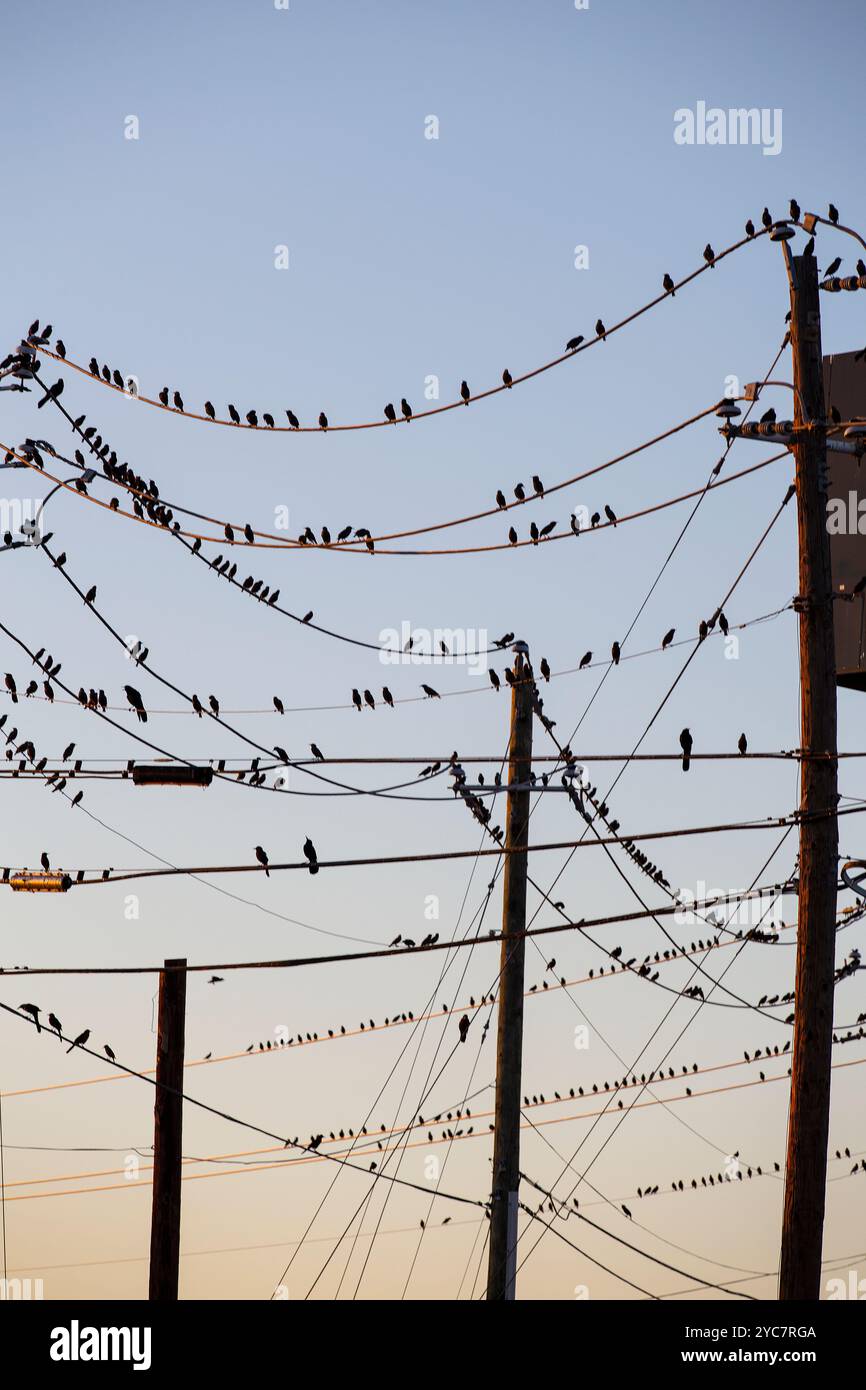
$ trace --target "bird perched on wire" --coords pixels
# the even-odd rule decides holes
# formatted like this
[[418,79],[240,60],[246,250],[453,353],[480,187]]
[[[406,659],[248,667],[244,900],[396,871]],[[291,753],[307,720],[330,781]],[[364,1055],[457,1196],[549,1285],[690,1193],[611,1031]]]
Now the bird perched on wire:
[[842,263],[842,258],[836,256],[823,273],[825,278],[835,275]]
[[142,698],[139,692],[134,688],[129,685],[125,685],[124,689],[128,702],[135,712],[139,722],[147,723],[147,714],[144,708]]
[[605,504],[604,511],[607,518],[610,523],[615,526],[617,525],[617,517],[613,510],[609,505]]
[[382,696],[383,700],[389,707],[394,708],[394,698],[388,687],[382,687]]
[[502,377],[503,384],[510,389],[513,383],[513,379],[508,369],[507,368],[503,370]]
[[318,419],[319,426],[322,431],[327,432],[328,426],[328,420],[326,415],[324,412],[320,412]]
[[175,390],[173,394],[173,402],[176,409],[182,413],[184,410],[184,404],[179,391]]
[[324,756],[319,748],[315,743],[311,743],[310,746],[311,751],[316,759],[320,761],[324,761]]
[[603,341],[606,339],[606,330],[602,320],[599,318],[595,326],[596,336]]
[[108,1044],[104,1044],[104,1051],[109,1060],[113,1062],[116,1061],[116,1056],[112,1048]]
[[42,408],[49,400],[56,401],[62,393],[64,388],[64,382],[62,378],[58,378],[57,382],[46,390],[44,395],[37,403],[37,408]]
[[621,654],[620,644],[616,641],[614,641],[611,648],[611,660],[616,667],[619,663]]
[[579,670],[582,670],[590,664],[592,660],[592,651],[587,651],[582,657],[579,664]]
[[319,868],[316,849],[309,837],[307,837],[303,846],[303,852],[308,861],[310,874],[316,874]]
[[569,339],[566,345],[566,351],[575,352],[584,340],[584,335],[578,335]]
[[690,756],[693,745],[693,738],[687,726],[681,732],[679,741],[683,753],[682,766],[682,771],[687,772],[690,766]]
[[833,203],[829,203],[828,215],[829,219],[833,225],[838,225],[839,215],[838,210]]
[[74,1039],[69,1048],[67,1048],[67,1053],[71,1052],[76,1046],[85,1046],[90,1036],[90,1029],[86,1029]]
[[462,380],[460,388],[460,393],[464,404],[468,405],[471,398],[471,393],[466,380]]
[[714,267],[715,259],[715,254],[710,243],[707,244],[703,252],[703,256],[707,264],[712,268]]
[[401,411],[404,418],[407,422],[411,421],[413,413],[410,405],[404,396],[401,400]]
[[422,682],[421,687],[427,697],[439,699],[441,697],[437,691],[430,685],[423,683]]
[[255,854],[259,863],[265,870],[266,876],[269,877],[269,859],[267,854],[263,848],[257,845],[255,848]]
[[295,430],[300,428],[299,420],[292,410],[286,409],[286,415],[291,428]]
[[470,1020],[468,1015],[464,1014],[459,1021],[458,1025],[460,1041],[461,1043],[465,1043],[468,1033],[470,1025]]
[[24,1003],[19,1006],[20,1010],[30,1015],[35,1023],[37,1033],[41,1032],[41,1028],[39,1020],[40,1009],[31,1003]]
[[673,642],[675,634],[675,627],[666,632],[662,640],[662,644],[661,645],[663,651]]
[[665,292],[673,296],[675,293],[675,286],[672,278],[667,272],[663,277],[663,287]]
[[60,1021],[53,1012],[50,1012],[48,1018],[49,1025],[57,1034],[60,1039],[62,1032],[62,1025]]
[[744,732],[742,732],[738,740],[738,750],[741,755],[745,755],[748,747],[747,738]]
[[396,424],[397,420],[395,409],[393,403],[388,402],[384,408],[385,419],[392,423]]

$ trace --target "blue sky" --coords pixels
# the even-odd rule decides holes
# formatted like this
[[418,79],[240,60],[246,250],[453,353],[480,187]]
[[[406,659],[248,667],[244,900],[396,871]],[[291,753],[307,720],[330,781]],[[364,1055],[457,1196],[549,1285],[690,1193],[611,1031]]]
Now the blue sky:
[[[636,3],[326,4],[292,0],[288,12],[257,4],[37,6],[7,15],[3,352],[36,316],[53,324],[75,360],[99,359],[137,376],[148,396],[167,383],[197,410],[205,400],[340,422],[373,419],[404,394],[420,410],[429,376],[453,400],[464,377],[476,391],[555,357],[570,336],[619,319],[698,266],[707,240],[719,251],[740,238],[745,218],[837,204],[847,225],[866,226],[852,143],[861,124],[862,84],[824,34],[862,36],[862,9],[852,3],[650,7]],[[663,431],[768,369],[782,341],[789,296],[780,249],[760,239],[606,342],[509,393],[398,430],[265,437],[209,428],[121,399],[67,370],[65,400],[177,503],[268,529],[286,506],[293,526],[402,530],[482,510],[536,472],[549,486]],[[303,629],[220,585],[168,538],[67,496],[50,503],[56,545],[116,628],[147,643],[155,667],[183,688],[216,695],[250,737],[303,755],[313,739],[329,756],[503,754],[507,702],[466,671],[436,668],[434,687],[480,693],[358,714],[349,705],[353,685],[415,696],[423,674]],[[461,863],[215,881],[244,902],[183,879],[108,888],[56,898],[6,899],[4,961],[40,966],[264,959],[337,947],[307,926],[376,942],[426,932],[425,901],[438,896],[443,940],[480,907],[491,861]],[[367,642],[399,624],[518,633],[559,672],[623,636],[688,513],[681,506],[580,541],[480,555],[415,557],[257,552],[255,568],[295,610]],[[87,783],[85,806],[132,845],[37,787],[3,781],[5,863],[99,867],[252,862],[253,846],[292,860],[309,834],[324,859],[477,847],[477,828],[458,804],[262,795],[222,784],[200,794]],[[403,1116],[418,1100],[439,1032],[431,1024],[407,1080],[414,1041],[380,1102],[375,1098],[407,1037],[391,1034],[191,1071],[190,1092],[278,1133],[301,1134]],[[429,959],[232,976],[223,986],[189,985],[188,1056],[233,1052],[281,1027],[309,1032],[424,1005],[441,963]],[[646,748],[672,752],[686,723],[698,749],[791,748],[798,742],[796,623],[788,614],[742,634],[736,660],[708,642],[654,727]],[[638,1186],[717,1170],[735,1149],[769,1166],[784,1153],[786,1085],[779,1083],[631,1115],[590,1173],[602,1193],[628,1201]],[[7,1203],[8,1264],[44,1274],[46,1297],[143,1294],[147,1263],[126,1263],[146,1254],[150,1195],[143,1181],[99,1194]],[[546,1094],[622,1074],[659,1024],[672,997],[629,979],[527,1004],[525,1089]],[[791,469],[785,460],[708,498],[640,619],[631,649],[656,648],[669,626],[686,637],[715,609],[784,495]],[[116,1157],[6,1150],[7,1182],[113,1168],[151,1137],[151,1090],[126,1082],[7,1099],[6,1144],[114,1147]],[[771,1178],[706,1195],[656,1198],[640,1243],[715,1282],[775,1269],[781,1186]],[[796,799],[790,765],[632,765],[610,804],[630,831],[785,814]],[[6,554],[5,625],[62,660],[69,685],[101,685],[120,707],[130,664],[41,555]],[[185,1251],[296,1240],[331,1173],[321,1166],[184,1184]],[[658,447],[512,517],[520,529],[608,503],[621,515],[700,487],[722,449],[713,417]],[[25,993],[138,1068],[153,1060],[153,978],[4,982],[0,998],[16,1006]],[[621,663],[582,726],[576,753],[630,749],[679,668],[681,649]],[[752,880],[774,842],[760,834],[670,841],[657,856],[672,884],[738,889]],[[675,144],[674,111],[697,105],[782,109],[782,151]],[[53,758],[74,738],[84,759],[136,757],[135,743],[75,708],[31,702],[15,711],[21,731]],[[187,1297],[267,1298],[290,1249],[185,1258],[181,1289]],[[670,1061],[719,1065],[789,1036],[763,1018],[708,1006],[698,1014]],[[796,592],[795,515],[784,514],[727,609],[732,624],[778,609]],[[101,1074],[94,1061],[61,1053],[5,1017],[0,1087],[9,1092]],[[407,1190],[391,1195],[361,1295],[400,1296],[425,1200]],[[520,1274],[525,1297],[631,1297],[635,1293],[547,1239]],[[597,850],[578,854],[556,888],[575,917],[632,910],[636,902]],[[476,1231],[456,1226],[425,1238],[408,1295],[453,1297]],[[193,758],[244,755],[232,735],[178,712],[152,716],[147,729],[175,754]],[[745,953],[725,981],[748,999],[790,988],[794,952]],[[427,1107],[432,1112],[493,1080],[492,1038],[451,1062]],[[0,397],[3,442],[40,432],[70,452],[69,428],[31,397]],[[864,321],[856,295],[822,302],[825,352],[863,347]],[[578,723],[600,672],[554,678],[544,704],[562,734]],[[487,1140],[455,1146],[442,1187],[482,1197],[490,1184]],[[256,1148],[255,1136],[188,1112],[185,1151],[201,1156]],[[830,1188],[825,1254],[848,1254],[863,1199],[844,1181]],[[835,1073],[831,1140],[865,1148],[852,1068]],[[595,1236],[590,1252],[659,1293],[687,1284]],[[575,839],[580,826],[562,797],[548,797],[532,823],[536,839]],[[344,1174],[312,1234],[338,1233],[367,1180]],[[458,546],[503,542],[508,523],[495,518],[430,538]],[[555,954],[570,979],[604,962],[585,942],[559,936]],[[562,1166],[535,1132],[524,1134],[526,1171],[552,1182]],[[493,949],[476,951],[458,1000],[489,990],[496,969]],[[303,1297],[331,1246],[305,1245],[288,1286]],[[841,745],[858,746],[859,695],[839,693]],[[637,1069],[650,1071],[691,1013],[682,1003]],[[818,264],[840,254],[853,273],[855,242],[822,230]],[[637,925],[617,937],[634,953],[662,945],[657,927]],[[567,1157],[589,1127],[575,1121],[545,1131]],[[5,472],[6,501],[42,496],[41,482]],[[180,700],[139,675],[148,708],[180,710]],[[4,638],[4,665],[25,685],[30,665]],[[424,1183],[424,1147],[408,1150],[401,1173]],[[842,852],[863,853],[855,816],[842,823]],[[368,789],[398,779],[362,768],[345,779]],[[850,981],[839,998],[845,1021],[864,1007]],[[549,854],[533,864],[547,886],[565,856]],[[762,447],[740,444],[729,470],[759,461]],[[587,1053],[573,1047],[583,1010],[593,1023]],[[316,1290],[335,1295],[345,1248]],[[289,706],[338,708],[268,715],[274,692]],[[359,1243],[342,1292],[354,1286],[367,1248]],[[599,1218],[622,1235],[625,1221],[608,1205]],[[528,952],[528,983],[540,982],[543,960]],[[791,870],[792,840],[767,875]],[[845,768],[841,790],[858,794],[856,767]],[[384,1194],[377,1190],[364,1229],[373,1229]],[[286,245],[290,269],[275,269],[275,248]],[[788,415],[789,391],[771,398]]]

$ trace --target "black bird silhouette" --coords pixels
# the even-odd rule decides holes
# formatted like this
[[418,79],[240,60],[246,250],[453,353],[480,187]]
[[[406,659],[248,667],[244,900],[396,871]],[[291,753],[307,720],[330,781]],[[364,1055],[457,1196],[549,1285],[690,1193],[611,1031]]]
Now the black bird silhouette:
[[255,410],[251,409],[246,414],[246,419],[249,425],[254,428],[257,428],[258,424],[258,418]]
[[183,412],[184,406],[182,398],[179,391],[175,390],[173,396],[173,403],[178,411]]
[[508,369],[507,368],[503,370],[502,376],[502,380],[505,386],[510,389],[511,388],[513,379]]
[[364,693],[364,700],[366,705],[371,709],[375,709],[375,700],[370,690],[365,688]]
[[602,320],[599,318],[595,326],[595,331],[598,338],[605,341],[606,335],[606,330]]
[[17,690],[15,679],[10,673],[6,673],[5,678],[5,685],[10,694],[13,704],[18,703]]
[[748,747],[747,740],[745,733],[742,732],[738,740],[738,749],[741,755],[745,755]]
[[240,416],[235,406],[230,402],[227,407],[230,419],[236,425],[240,425]]
[[311,743],[310,746],[312,752],[314,756],[317,760],[324,761],[324,756],[321,751],[315,743]]
[[308,861],[310,874],[316,874],[318,871],[318,863],[316,850],[310,838],[307,837],[303,846],[303,852]]
[[681,732],[679,741],[683,753],[682,768],[684,772],[688,772],[690,765],[690,756],[693,745],[693,738],[688,728],[684,728]]
[[464,379],[461,383],[460,392],[464,404],[468,405],[471,395],[467,382]]
[[662,640],[662,650],[664,650],[673,642],[675,634],[675,627],[666,632]]
[[269,861],[268,856],[264,849],[260,846],[255,846],[255,852],[258,862],[264,867],[267,878],[269,876]]
[[49,1025],[57,1034],[60,1039],[62,1030],[62,1025],[60,1021],[53,1012],[50,1012],[48,1018]]
[[428,684],[422,683],[421,687],[425,694],[429,698],[441,698],[438,692]]
[[75,1046],[84,1046],[87,1042],[90,1036],[90,1029],[86,1029],[77,1036],[67,1050],[67,1053],[71,1052]]
[[729,625],[724,612],[719,612],[718,619],[720,629],[724,635],[727,635],[729,629]]
[[566,347],[566,351],[573,352],[577,350],[577,349],[584,340],[584,335],[578,335],[568,340]]
[[147,714],[144,708],[141,695],[137,690],[129,685],[124,685],[124,691],[129,703],[135,711],[139,722],[147,723]]
[[666,292],[672,295],[675,295],[675,286],[672,278],[667,272],[663,277],[663,287]]
[[284,714],[284,704],[278,696],[274,696],[273,699],[274,706],[276,710],[280,715]]
[[823,274],[825,278],[835,275],[842,263],[842,257],[836,257],[827,267]]
[[[158,399],[163,406],[168,407],[169,403],[169,390],[167,386],[162,388],[158,394]],[[91,371],[93,371],[93,359],[91,359]],[[93,374],[98,375],[98,370]]]
[[579,664],[579,669],[583,669],[591,663],[592,659],[592,651],[587,651],[582,657]]
[[401,410],[404,418],[407,422],[411,421],[413,412],[411,407],[404,396],[401,400]]
[[214,985],[218,983],[224,982],[224,978],[214,975],[212,975],[207,982],[210,985]]
[[838,210],[832,202],[829,205],[828,213],[829,219],[833,225],[838,225],[839,215]]
[[328,428],[328,420],[326,415],[324,412],[320,412],[318,419],[319,428],[326,432]]
[[632,1214],[626,1205],[621,1204],[621,1208],[624,1214],[630,1219],[632,1219]]
[[392,423],[396,423],[397,419],[395,409],[392,403],[388,402],[385,407],[384,412],[385,418]]
[[41,408],[50,400],[57,400],[62,393],[64,388],[64,381],[60,377],[57,382],[45,391],[44,395],[37,403],[37,408]]
[[300,428],[299,421],[294,412],[289,409],[286,409],[286,414],[291,428],[296,430]]
[[704,259],[710,267],[714,267],[715,255],[712,246],[708,242],[704,249],[703,254]]
[[208,399],[205,403],[204,407],[207,417],[212,420],[215,419],[215,409],[212,403]]
[[104,1051],[106,1055],[112,1062],[116,1060],[116,1056],[112,1048],[108,1044],[104,1044]]
[[46,873],[50,871],[50,862],[47,853],[43,851],[40,856],[40,862],[43,868]]
[[383,687],[382,692],[382,697],[385,703],[392,708],[394,707],[394,699],[388,687]]
[[857,260],[856,267],[857,274],[861,277],[866,276],[866,261],[865,263],[862,258]]
[[517,544],[518,539],[517,532],[513,526],[509,528],[508,537],[510,544],[514,545]]
[[468,1015],[464,1014],[459,1021],[458,1026],[461,1043],[465,1043],[468,1033],[470,1025],[470,1020]]
[[801,209],[796,199],[792,198],[789,206],[790,216],[793,221],[798,222],[800,221]]
[[615,527],[617,523],[617,518],[613,510],[609,505],[605,504],[604,509],[606,517]]
[[616,641],[613,642],[611,650],[611,657],[614,665],[618,665],[620,660],[621,651],[620,650],[620,644]]
[[361,696],[359,691],[357,688],[353,688],[352,695],[353,702],[357,710],[361,711],[363,707]]
[[536,495],[543,497],[544,495],[544,487],[538,475],[533,475],[532,480],[533,488]]
[[41,1032],[39,1020],[40,1009],[31,1003],[24,1003],[19,1006],[20,1010],[29,1014],[32,1018],[35,1024],[37,1032]]
[[507,508],[507,502],[504,493],[499,489],[496,494],[496,498],[497,506],[501,509]]
[[745,225],[745,230],[748,237],[751,238],[755,236],[755,228],[754,224],[750,218]]

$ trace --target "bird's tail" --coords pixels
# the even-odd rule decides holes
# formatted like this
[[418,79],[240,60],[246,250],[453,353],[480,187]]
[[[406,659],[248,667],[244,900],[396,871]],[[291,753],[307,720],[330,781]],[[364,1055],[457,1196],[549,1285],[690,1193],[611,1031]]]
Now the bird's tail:
[[682,766],[682,770],[686,772],[690,769],[690,758],[687,753],[683,755]]
[[67,1053],[71,1052],[74,1048],[75,1044],[74,1041],[67,1050],[66,1049]]
[[311,863],[309,867],[310,874],[316,874],[319,870],[319,865],[316,863]]

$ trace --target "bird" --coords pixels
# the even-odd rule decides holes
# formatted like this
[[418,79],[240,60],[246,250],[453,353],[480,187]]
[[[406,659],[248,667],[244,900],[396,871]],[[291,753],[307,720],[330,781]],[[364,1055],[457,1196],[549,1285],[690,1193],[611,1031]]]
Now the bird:
[[326,432],[328,428],[328,420],[326,415],[324,412],[320,412],[318,419],[319,428],[323,431]]
[[747,742],[747,738],[744,732],[742,732],[738,740],[738,750],[741,755],[746,755],[748,745]]
[[41,408],[50,400],[55,401],[62,393],[64,386],[63,378],[59,378],[57,382],[45,391],[44,395],[37,403],[37,408]]
[[621,1208],[624,1214],[630,1219],[632,1219],[632,1213],[625,1204],[621,1204]]
[[673,296],[675,293],[675,288],[673,279],[667,272],[663,277],[663,287],[665,291]]
[[566,350],[570,352],[575,352],[580,345],[584,340],[584,335],[579,335],[569,339],[566,345]]
[[316,874],[319,870],[316,849],[311,840],[308,836],[303,844],[303,852],[308,861],[310,874]]
[[613,510],[609,505],[605,504],[604,510],[609,522],[615,526],[617,523],[617,518]]
[[466,380],[462,380],[460,388],[460,393],[464,404],[468,405],[471,398],[471,393]]
[[178,411],[183,412],[184,408],[184,404],[179,391],[175,390],[173,394],[173,401],[174,405]]
[[413,412],[411,407],[404,396],[401,400],[401,411],[404,418],[407,422],[411,421]]
[[39,1020],[39,1015],[40,1011],[38,1007],[31,1003],[24,1003],[19,1006],[20,1010],[29,1014],[32,1018],[36,1027],[37,1033],[41,1032]]
[[255,852],[258,862],[264,867],[267,878],[269,876],[269,861],[268,856],[264,849],[260,846],[255,846]]
[[385,419],[392,423],[396,424],[397,420],[395,409],[393,403],[388,402],[384,408]]
[[372,709],[375,709],[375,700],[370,690],[365,688],[364,693],[364,701],[367,706]]
[[357,710],[361,711],[363,707],[361,696],[359,691],[357,688],[353,688],[352,695],[353,702]]
[[273,704],[278,714],[284,714],[284,705],[281,699],[277,696],[273,696]]
[[219,716],[220,707],[219,702],[215,696],[212,694],[208,697],[211,710],[215,716]]
[[790,216],[793,221],[799,222],[801,213],[801,210],[799,204],[796,199],[792,198],[789,205]]
[[16,681],[10,673],[6,673],[5,678],[5,685],[10,694],[13,704],[18,702]]
[[718,620],[720,629],[725,636],[727,635],[729,628],[728,621],[724,613],[720,611],[718,616]]
[[606,330],[602,320],[599,318],[596,323],[595,330],[597,338],[605,341],[606,335]]
[[673,642],[675,634],[675,627],[666,632],[662,640],[662,650],[664,650]]
[[113,1062],[116,1060],[116,1056],[112,1048],[108,1044],[104,1044],[104,1051],[109,1060]]
[[546,658],[542,658],[540,664],[540,671],[542,676],[546,682],[549,682],[550,676],[550,668]]
[[311,743],[310,746],[311,751],[316,759],[320,761],[324,761],[324,756],[321,751],[315,743]]
[[866,264],[861,257],[856,263],[856,268],[858,276],[862,277],[866,276]]
[[210,985],[214,985],[218,983],[224,982],[224,978],[216,975],[212,975],[207,982]]
[[517,544],[518,536],[515,528],[513,526],[509,528],[508,536],[510,544],[513,545]]
[[470,1020],[467,1014],[464,1014],[459,1021],[458,1026],[461,1043],[465,1043],[468,1033],[470,1025]]
[[708,242],[704,249],[703,254],[704,259],[710,267],[714,267],[715,258],[715,254],[711,245]]
[[611,648],[611,658],[614,665],[618,665],[620,660],[621,651],[620,650],[620,644],[616,641],[614,641]]
[[[169,390],[167,386],[161,389],[158,394],[158,399],[163,406],[168,407],[169,403]],[[94,375],[99,375],[98,369],[93,373],[94,363],[94,359],[91,359],[91,370]]]
[[776,414],[775,409],[771,407],[760,417],[760,423],[773,423],[776,419]]
[[842,257],[836,257],[827,267],[823,274],[825,278],[835,275],[841,265],[842,261]]
[[143,705],[142,698],[139,692],[134,688],[129,685],[124,685],[124,691],[130,705],[134,710],[139,721],[145,723],[147,722],[147,715]]
[[510,389],[513,381],[511,374],[507,368],[503,370],[502,377],[503,384]]
[[592,659],[592,651],[587,651],[582,657],[579,664],[579,669],[583,669],[591,663]]
[[829,203],[828,213],[829,219],[833,225],[838,225],[839,215],[838,210],[833,203]]
[[762,212],[761,219],[763,227],[768,230],[772,226],[773,220],[768,208],[765,206]]
[[204,409],[207,416],[211,420],[215,419],[215,409],[212,403],[209,400],[204,403]]
[[47,853],[43,851],[40,856],[40,862],[43,869],[46,873],[50,871],[50,861]]
[[681,748],[683,752],[682,767],[683,771],[688,772],[690,765],[690,756],[693,745],[693,738],[687,726],[681,731],[679,740]]
[[422,683],[421,687],[425,694],[429,698],[434,698],[438,699],[441,698],[438,692],[428,684]]
[[60,1021],[53,1012],[50,1012],[48,1018],[49,1025],[57,1034],[60,1039],[62,1032],[62,1025]]
[[299,421],[296,415],[290,409],[286,409],[286,415],[291,428],[296,430],[300,428]]
[[394,708],[394,698],[388,687],[382,687],[382,697],[384,701],[389,707]]
[[71,1052],[76,1046],[84,1046],[87,1042],[90,1036],[90,1029],[86,1029],[77,1036],[67,1050],[67,1053]]
[[542,497],[544,496],[544,486],[538,475],[533,475],[532,480],[533,488],[536,495]]

